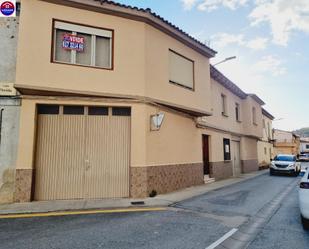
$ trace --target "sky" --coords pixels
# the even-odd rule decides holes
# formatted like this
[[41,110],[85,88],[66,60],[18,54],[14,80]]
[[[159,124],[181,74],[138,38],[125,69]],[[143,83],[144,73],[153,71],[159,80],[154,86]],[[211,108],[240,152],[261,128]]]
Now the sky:
[[276,128],[286,130],[293,130],[309,126],[309,0],[115,0],[121,3],[144,8],[151,8],[153,12],[158,14],[218,52],[215,58],[211,59],[211,63],[215,64],[230,56],[236,56],[236,59],[217,65],[218,69],[247,93],[255,93],[267,104],[263,107],[276,117],[272,125]]

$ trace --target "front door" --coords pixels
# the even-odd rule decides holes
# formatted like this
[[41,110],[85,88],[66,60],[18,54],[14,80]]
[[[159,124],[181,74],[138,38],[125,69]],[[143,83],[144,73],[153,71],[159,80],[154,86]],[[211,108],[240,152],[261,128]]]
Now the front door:
[[236,141],[232,141],[232,152],[233,168],[233,176],[239,176],[241,174],[241,170],[240,155],[240,142]]
[[204,135],[202,136],[203,144],[203,155],[204,171],[204,175],[209,175],[209,137],[208,135]]

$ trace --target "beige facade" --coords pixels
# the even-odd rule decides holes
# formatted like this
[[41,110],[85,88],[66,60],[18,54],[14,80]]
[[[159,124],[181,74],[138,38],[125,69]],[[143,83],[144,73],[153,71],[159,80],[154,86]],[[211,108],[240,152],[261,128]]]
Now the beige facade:
[[274,155],[273,138],[272,121],[274,118],[271,114],[264,109],[262,109],[262,119],[263,131],[263,135],[262,139],[258,142],[258,159],[259,165],[261,168],[269,166],[272,158],[276,155]]
[[274,130],[274,141],[275,139],[274,146],[274,153],[275,155],[282,154],[292,154],[296,156],[300,153],[300,137],[298,136],[292,132],[275,129]]
[[[216,179],[221,179],[256,170],[258,170],[257,142],[262,136],[262,106],[264,103],[256,96],[245,93],[216,69],[211,66],[211,86],[212,102],[211,109],[214,115],[207,117],[203,117],[198,120],[198,126],[201,127],[201,132],[209,136],[210,144],[210,154],[209,158],[210,164],[210,176]],[[226,160],[224,156],[223,138],[229,140],[230,146],[230,158]],[[224,95],[225,106],[223,108],[222,99]],[[253,116],[253,109],[255,109],[255,119]]]
[[[187,187],[204,183],[204,173],[216,179],[221,179],[258,169],[257,142],[262,136],[262,101],[255,95],[245,93],[227,79],[219,81],[215,74],[222,74],[209,64],[209,59],[215,52],[146,10],[139,10],[108,3],[101,4],[97,1],[72,0],[69,4],[59,0],[29,0],[23,3],[20,21],[16,81],[15,87],[22,93],[18,151],[15,182],[15,200],[19,202],[38,200],[125,197],[147,197],[151,192],[164,193]],[[58,46],[58,25],[62,27],[80,27],[80,31],[73,31],[60,37],[73,37],[82,38],[89,41],[82,53]],[[110,68],[98,68],[94,51],[99,48],[96,33],[109,35],[110,43]],[[83,57],[83,64],[87,59],[90,43],[92,52],[88,65],[75,65],[78,57]],[[157,129],[153,129],[153,117],[159,114],[164,118]],[[108,108],[108,113],[91,115],[90,108]],[[67,63],[54,60],[59,53],[64,57],[69,54]],[[221,95],[226,96],[226,112],[222,115]],[[113,112],[118,108],[130,108],[127,114]],[[41,106],[56,107],[46,112],[40,112]],[[116,178],[120,183],[103,184],[100,179],[106,182]],[[239,110],[237,119],[235,112],[236,102]],[[58,157],[64,150],[66,156]],[[173,81],[181,76],[180,82]],[[89,35],[81,32],[94,32]],[[206,165],[211,170],[205,171]],[[72,109],[66,113],[65,108]],[[189,81],[183,83],[182,78]],[[106,131],[102,133],[100,127]]]

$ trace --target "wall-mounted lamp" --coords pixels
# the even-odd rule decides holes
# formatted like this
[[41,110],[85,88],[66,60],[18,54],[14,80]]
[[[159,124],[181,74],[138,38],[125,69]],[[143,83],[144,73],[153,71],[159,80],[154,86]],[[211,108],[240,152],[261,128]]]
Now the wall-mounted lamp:
[[164,113],[157,113],[159,114],[151,115],[150,117],[151,131],[158,131],[160,128],[163,122],[164,117]]

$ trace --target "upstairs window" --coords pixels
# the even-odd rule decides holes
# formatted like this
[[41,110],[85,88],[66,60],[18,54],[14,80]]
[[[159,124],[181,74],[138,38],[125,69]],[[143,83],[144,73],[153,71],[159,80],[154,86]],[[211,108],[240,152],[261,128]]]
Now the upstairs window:
[[63,63],[77,65],[108,69],[112,69],[113,65],[112,51],[113,35],[113,30],[102,29],[58,21],[54,21],[54,25],[53,58],[53,62]]
[[254,106],[252,109],[252,120],[253,124],[257,125],[256,114],[256,109]]
[[240,105],[237,103],[235,103],[235,109],[236,121],[240,121]]
[[272,134],[271,130],[270,123],[268,123],[268,138],[271,139],[272,139]]
[[221,100],[222,114],[224,116],[228,116],[227,109],[227,104],[226,95],[222,94],[221,95]]
[[176,84],[189,89],[194,90],[194,62],[191,60],[171,50],[169,50],[169,82],[175,84]]

